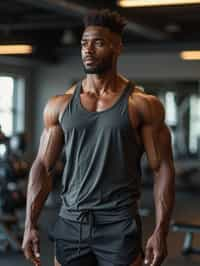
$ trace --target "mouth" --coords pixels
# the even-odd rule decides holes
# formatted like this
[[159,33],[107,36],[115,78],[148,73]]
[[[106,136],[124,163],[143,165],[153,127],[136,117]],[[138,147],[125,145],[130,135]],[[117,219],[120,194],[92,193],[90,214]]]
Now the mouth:
[[84,61],[86,64],[90,64],[95,63],[95,58],[91,57],[86,57],[84,60]]

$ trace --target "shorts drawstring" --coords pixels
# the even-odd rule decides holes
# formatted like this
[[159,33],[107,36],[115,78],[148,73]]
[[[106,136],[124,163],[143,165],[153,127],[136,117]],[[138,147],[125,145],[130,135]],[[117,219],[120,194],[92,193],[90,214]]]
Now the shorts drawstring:
[[78,254],[80,255],[81,244],[82,236],[82,226],[85,219],[86,219],[86,220],[90,227],[89,232],[89,239],[91,242],[92,238],[92,229],[95,224],[95,217],[94,213],[90,210],[85,210],[84,212],[83,210],[77,218],[78,221],[80,221],[80,228],[79,241]]

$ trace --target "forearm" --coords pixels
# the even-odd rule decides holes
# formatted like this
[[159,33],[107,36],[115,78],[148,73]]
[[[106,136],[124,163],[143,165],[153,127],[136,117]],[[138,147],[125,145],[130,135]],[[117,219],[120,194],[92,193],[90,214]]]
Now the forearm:
[[154,198],[156,214],[156,224],[155,231],[157,231],[161,233],[165,236],[168,234],[170,221],[174,205],[175,194],[174,175],[174,171],[173,164],[169,165],[162,165],[159,170],[159,171],[155,173],[154,192]]
[[33,164],[30,172],[28,185],[27,194],[26,216],[25,228],[29,228],[36,227],[41,210],[48,195],[51,190],[52,186],[52,180],[51,176],[46,169],[44,164],[38,160],[35,160]]

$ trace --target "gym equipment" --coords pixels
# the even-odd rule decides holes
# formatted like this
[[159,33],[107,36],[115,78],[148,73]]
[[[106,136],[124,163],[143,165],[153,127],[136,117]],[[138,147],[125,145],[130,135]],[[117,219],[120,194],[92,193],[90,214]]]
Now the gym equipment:
[[16,251],[20,251],[21,249],[21,244],[16,234],[14,233],[13,232],[12,227],[16,225],[17,223],[17,219],[15,216],[11,215],[5,215],[5,214],[1,216],[0,221],[0,249],[1,251],[5,251],[9,246],[14,250]]
[[185,233],[185,237],[182,249],[182,254],[185,256],[187,256],[191,254],[195,254],[200,255],[200,248],[193,247],[192,243],[194,235],[194,233],[200,233],[200,225],[194,224],[190,224],[182,222],[180,222],[176,221],[172,222],[171,227],[174,232],[183,232]]
[[18,210],[25,209],[26,187],[26,178],[28,174],[29,169],[28,165],[22,158],[22,153],[24,152],[25,148],[24,134],[15,134],[13,137],[9,138],[4,135],[0,129],[0,250],[5,251],[9,247],[16,251],[21,251],[21,244],[19,239],[22,237],[22,228],[21,223],[17,214]]

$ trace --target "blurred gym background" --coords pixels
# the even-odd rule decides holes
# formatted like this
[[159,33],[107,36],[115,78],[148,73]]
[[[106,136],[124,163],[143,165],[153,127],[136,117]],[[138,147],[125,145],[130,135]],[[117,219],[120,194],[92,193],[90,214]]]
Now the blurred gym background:
[[[80,39],[83,28],[82,17],[92,8],[107,8],[118,11],[127,18],[128,24],[124,33],[124,49],[119,61],[119,71],[128,78],[134,81],[148,93],[152,93],[158,96],[164,104],[166,111],[166,122],[171,130],[176,171],[176,202],[169,234],[169,256],[163,265],[168,266],[193,266],[200,265],[200,114],[200,1],[157,0],[148,7],[148,1],[86,0],[67,1],[63,0],[9,0],[0,2],[0,154],[0,266],[27,266],[31,264],[24,259],[20,250],[21,240],[24,224],[26,188],[29,169],[37,151],[40,136],[43,126],[42,115],[45,104],[51,96],[64,93],[72,84],[84,76],[81,64],[80,51]],[[54,223],[60,203],[59,190],[64,160],[62,155],[55,168],[54,183],[54,191],[50,194],[40,218],[42,265],[53,266],[53,244],[48,237]],[[143,191],[140,210],[143,222],[144,242],[152,231],[154,222],[154,212],[152,192],[152,174],[144,158],[142,162],[143,168]]]

